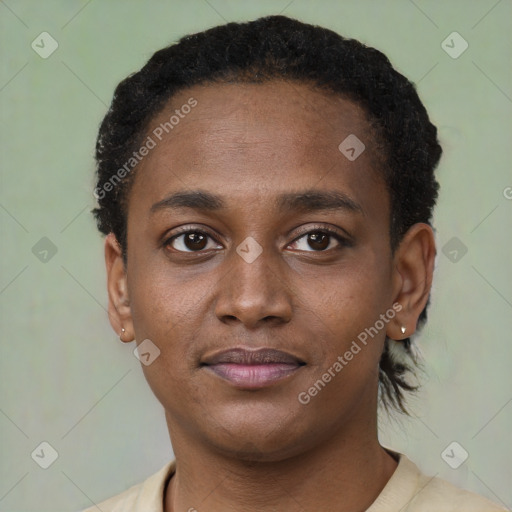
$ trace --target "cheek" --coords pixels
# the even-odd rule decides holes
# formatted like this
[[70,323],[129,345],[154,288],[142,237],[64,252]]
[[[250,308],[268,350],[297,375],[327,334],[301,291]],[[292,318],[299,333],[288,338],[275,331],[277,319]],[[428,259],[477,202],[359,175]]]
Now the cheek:
[[[193,267],[172,268],[169,262],[152,260],[148,257],[148,263],[143,266],[134,267],[129,276],[129,292],[135,336],[138,341],[150,338],[158,347],[161,353],[153,365],[143,368],[150,385],[157,396],[174,389],[183,389],[190,384],[191,377],[197,368],[198,360],[201,354],[200,349],[204,350],[207,341],[211,341],[212,298],[214,287],[218,281],[218,274],[212,271],[193,272]],[[155,387],[163,388],[161,393]]]
[[[317,353],[318,357],[315,361],[314,377],[319,380],[330,369],[330,374],[324,377],[330,379],[329,375],[336,375],[332,380],[331,390],[345,395],[348,381],[352,388],[375,382],[377,375],[378,365],[383,348],[387,323],[381,320],[381,315],[388,311],[389,301],[390,277],[382,263],[372,252],[355,256],[350,263],[324,279],[314,281],[315,287],[303,287],[305,303],[316,304],[315,309],[323,329],[323,339],[322,350]],[[389,314],[385,319],[389,321],[393,318]]]
[[[361,400],[372,400],[378,381],[378,366],[382,351],[385,337],[385,328],[375,329],[375,324],[387,310],[385,295],[381,290],[385,288],[386,280],[376,272],[371,272],[368,266],[362,264],[361,269],[354,267],[329,281],[329,289],[326,285],[315,288],[318,306],[316,310],[322,330],[322,346],[315,350],[314,363],[301,396],[312,403],[307,406],[324,414],[331,414],[336,417],[344,411],[356,408]],[[310,296],[309,302],[313,303],[314,297]],[[376,327],[382,327],[380,323]]]
[[201,314],[201,302],[207,295],[212,283],[207,273],[194,277],[188,268],[173,268],[168,264],[162,263],[152,260],[146,265],[137,267],[135,271],[129,275],[129,290],[131,309],[137,339],[144,337],[153,337],[163,342],[172,344],[178,334],[184,331],[189,331],[197,327],[198,318]]
[[[347,265],[341,266],[320,280],[310,281],[315,283],[314,290],[305,301],[311,304],[315,304],[315,308],[326,320],[330,327],[336,327],[335,332],[344,332],[351,335],[357,335],[357,333],[375,322],[388,306],[391,281],[389,275],[373,255],[356,254]],[[304,293],[307,293],[308,287],[303,287]]]

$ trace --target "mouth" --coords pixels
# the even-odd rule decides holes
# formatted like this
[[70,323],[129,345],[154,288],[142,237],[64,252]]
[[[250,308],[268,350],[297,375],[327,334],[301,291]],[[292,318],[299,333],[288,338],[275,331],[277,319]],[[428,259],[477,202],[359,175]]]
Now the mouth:
[[267,348],[249,350],[245,348],[235,348],[213,354],[202,361],[200,366],[206,370],[229,382],[240,389],[256,389],[266,387],[276,383],[296,373],[306,363],[295,356],[286,352]]

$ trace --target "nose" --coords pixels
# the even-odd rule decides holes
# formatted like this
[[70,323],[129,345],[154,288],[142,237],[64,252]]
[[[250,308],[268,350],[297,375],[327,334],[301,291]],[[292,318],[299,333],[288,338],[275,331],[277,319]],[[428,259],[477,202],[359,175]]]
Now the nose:
[[234,251],[226,262],[229,270],[218,283],[218,297],[215,307],[215,315],[224,323],[241,323],[248,329],[255,329],[263,325],[275,324],[276,325],[288,323],[291,319],[293,307],[293,291],[278,260],[269,250],[264,249],[255,260],[245,259]]

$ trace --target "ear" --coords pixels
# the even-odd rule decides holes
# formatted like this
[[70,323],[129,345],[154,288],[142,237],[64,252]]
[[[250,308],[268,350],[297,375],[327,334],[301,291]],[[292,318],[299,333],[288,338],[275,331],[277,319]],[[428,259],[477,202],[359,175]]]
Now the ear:
[[[400,304],[401,308],[396,307],[397,313],[393,322],[389,322],[386,334],[390,339],[401,340],[409,337],[416,331],[418,319],[428,300],[432,284],[434,266],[436,251],[434,234],[432,229],[427,223],[417,223],[412,226],[404,236],[399,246],[395,252],[393,276],[393,289],[394,303]],[[405,327],[406,331],[402,333],[402,327]]]
[[[121,248],[114,234],[111,233],[106,236],[105,243],[105,258],[107,274],[107,286],[109,298],[108,309],[110,322],[114,330],[123,342],[129,342],[134,340],[134,333],[127,284],[127,275],[122,256]],[[121,331],[124,327],[125,331]]]

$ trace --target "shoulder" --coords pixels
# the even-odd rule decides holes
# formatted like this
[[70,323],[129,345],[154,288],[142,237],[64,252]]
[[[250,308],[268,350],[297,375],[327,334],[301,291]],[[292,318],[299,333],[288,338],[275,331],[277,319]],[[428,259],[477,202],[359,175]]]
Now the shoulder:
[[436,477],[428,477],[421,474],[418,493],[411,503],[412,507],[411,512],[427,510],[434,510],[450,512],[454,511],[475,512],[502,512],[506,509],[475,493],[459,488],[447,481]]
[[163,512],[163,498],[166,484],[168,479],[175,470],[175,461],[173,460],[167,464],[160,470],[141,483],[133,486],[121,493],[82,511],[83,512],[96,512],[100,510],[103,512],[124,512],[128,511],[133,512],[139,511],[150,512]]
[[389,512],[399,510],[406,512],[503,512],[507,509],[475,493],[459,488],[447,481],[437,477],[424,475],[417,466],[403,454],[392,452],[399,461],[398,467],[377,499],[366,512]]
[[143,484],[141,483],[135,485],[123,492],[82,511],[83,512],[97,512],[99,508],[103,512],[119,512],[132,509],[140,493],[141,488]]

